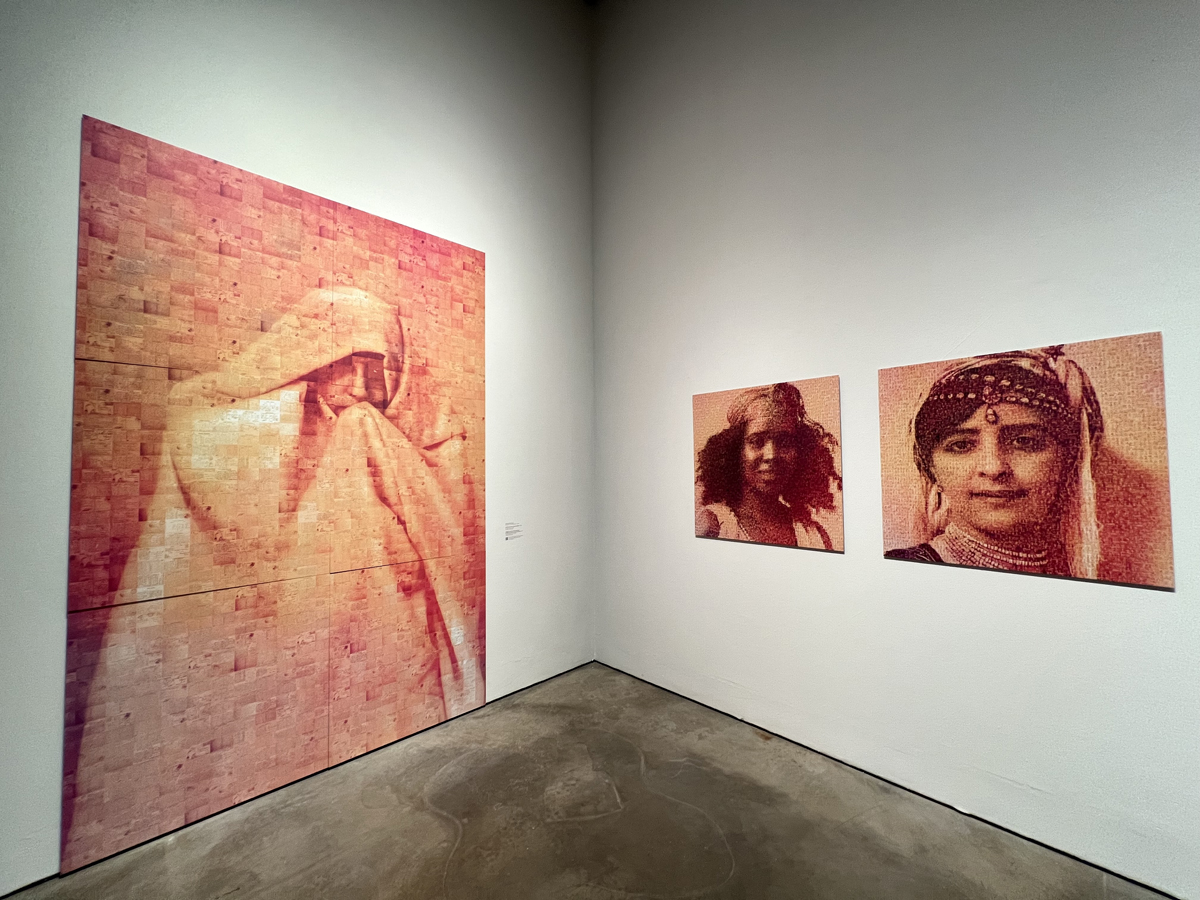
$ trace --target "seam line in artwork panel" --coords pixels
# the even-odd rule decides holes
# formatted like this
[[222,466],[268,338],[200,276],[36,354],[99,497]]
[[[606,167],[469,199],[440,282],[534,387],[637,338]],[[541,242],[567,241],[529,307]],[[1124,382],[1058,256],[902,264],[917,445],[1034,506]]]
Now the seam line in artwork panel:
[[283,578],[228,585],[224,587],[185,592],[176,594],[117,603],[99,605],[68,610],[68,614],[73,614],[166,600],[259,586],[283,583],[329,575],[406,565],[416,562],[455,558],[451,555],[425,557],[410,561],[349,568],[344,570],[335,570],[307,575],[300,575]]
[[153,368],[167,370],[174,368],[186,368],[192,371],[191,367],[184,367],[143,363],[133,362],[128,362],[120,360],[109,360],[75,356],[75,362],[93,362],[118,366],[134,366],[148,368]]
[[199,595],[266,585],[276,584],[317,577],[331,573],[322,572],[312,575],[302,575],[283,578],[228,585],[224,587],[192,591],[175,594],[129,601],[122,603],[105,604],[86,608],[69,610],[69,614],[92,611],[103,609],[114,609],[120,607]]
[[[363,566],[353,567],[342,570],[331,570],[328,574],[332,575],[337,574],[344,574],[349,572],[364,571],[382,568],[387,568],[395,566],[408,565],[414,562],[422,562],[434,560],[451,559],[455,557],[450,554],[446,555],[423,557],[413,560],[399,562],[380,564],[372,566]],[[462,556],[467,556],[465,552]]]

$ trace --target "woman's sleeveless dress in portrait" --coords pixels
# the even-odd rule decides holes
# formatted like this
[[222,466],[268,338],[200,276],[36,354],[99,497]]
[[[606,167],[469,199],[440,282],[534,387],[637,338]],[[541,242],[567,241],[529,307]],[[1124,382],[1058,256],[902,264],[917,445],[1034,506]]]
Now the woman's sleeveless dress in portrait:
[[[703,507],[715,515],[719,524],[719,531],[716,537],[724,539],[754,542],[742,526],[732,508],[723,503],[713,503]],[[797,547],[815,549],[833,550],[832,542],[826,530],[819,524],[815,522],[806,523],[793,520],[793,525]]]

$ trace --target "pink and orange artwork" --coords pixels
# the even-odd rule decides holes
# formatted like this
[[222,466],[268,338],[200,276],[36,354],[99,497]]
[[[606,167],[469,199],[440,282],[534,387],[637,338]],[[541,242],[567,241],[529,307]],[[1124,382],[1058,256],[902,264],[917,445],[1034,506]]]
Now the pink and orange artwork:
[[837,375],[798,381],[693,395],[696,536],[763,544],[842,552],[844,548],[840,443],[840,391]]
[[884,547],[888,558],[1173,589],[1174,581],[1168,470],[1162,335],[1156,332],[879,370]]
[[484,699],[484,254],[87,117],[82,140],[61,868],[66,872],[479,706]]

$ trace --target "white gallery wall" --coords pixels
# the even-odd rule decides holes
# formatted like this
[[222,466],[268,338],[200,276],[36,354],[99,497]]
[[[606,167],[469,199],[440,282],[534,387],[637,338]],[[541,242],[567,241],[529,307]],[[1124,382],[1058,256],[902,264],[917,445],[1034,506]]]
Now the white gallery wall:
[[[57,870],[80,115],[87,114],[486,252],[487,258],[488,699],[595,657],[1007,827],[1182,897],[1200,898],[1200,459],[1200,6],[1192,2],[821,2],[604,0],[591,70],[586,9],[572,0],[394,0],[73,4],[10,0],[0,10],[0,379],[6,401],[0,447],[0,895]],[[1169,593],[882,560],[876,372],[881,367],[1151,330],[1164,332],[1177,591]],[[847,553],[838,556],[692,538],[691,394],[831,374],[841,375]],[[521,523],[525,537],[504,542],[504,523]]]
[[[593,416],[591,278],[590,94],[587,9],[552,0],[427,0],[423,2],[192,2],[180,4],[115,0],[94,4],[11,0],[0,11],[0,391],[7,399],[0,432],[0,861],[0,895],[57,871],[61,763],[80,116],[88,115],[486,252],[487,501],[487,696],[492,699],[591,659]],[[504,522],[521,522],[525,537],[505,543]]]
[[[1183,897],[1200,897],[1200,283],[1200,5],[1193,2],[801,2],[762,0],[612,0],[599,8],[595,104],[595,257],[599,586],[597,658],[1040,841]],[[883,560],[877,374],[878,368],[1155,330],[1164,332],[1176,585],[1175,593]],[[839,555],[694,538],[691,394],[834,374],[841,376],[846,552]]]

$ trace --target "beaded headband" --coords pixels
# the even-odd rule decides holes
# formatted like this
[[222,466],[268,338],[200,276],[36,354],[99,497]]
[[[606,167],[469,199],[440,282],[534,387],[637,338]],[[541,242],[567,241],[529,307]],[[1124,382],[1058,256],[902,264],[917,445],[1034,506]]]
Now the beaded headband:
[[946,415],[957,418],[952,408],[984,407],[986,422],[993,425],[1000,421],[996,406],[1007,403],[1043,410],[1063,428],[1074,431],[1077,422],[1087,422],[1085,439],[1097,440],[1103,430],[1103,420],[1093,387],[1081,368],[1064,354],[1061,345],[1042,349],[994,354],[971,358],[943,373],[931,387],[911,425],[917,468],[932,481],[931,463],[932,443]]
[[1019,404],[1045,410],[1058,416],[1069,412],[1061,387],[1057,382],[1050,383],[1045,379],[1022,381],[1007,372],[1005,376],[976,370],[953,373],[939,381],[934,387],[926,401],[977,401],[986,407],[986,419],[990,425],[999,420],[993,405],[1003,403]]

